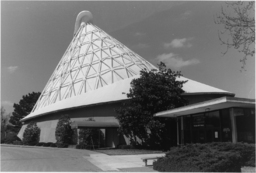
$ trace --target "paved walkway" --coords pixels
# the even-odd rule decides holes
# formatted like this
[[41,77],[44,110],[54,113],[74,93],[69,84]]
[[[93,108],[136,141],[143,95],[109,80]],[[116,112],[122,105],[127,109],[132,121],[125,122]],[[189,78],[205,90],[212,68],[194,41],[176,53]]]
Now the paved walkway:
[[[152,169],[152,166],[145,167],[145,165],[141,158],[143,157],[164,156],[164,153],[160,154],[154,154],[132,155],[125,155],[111,156],[104,154],[88,150],[82,150],[65,148],[35,147],[25,146],[5,145],[1,145],[1,171],[7,172],[12,171],[26,172],[29,171],[37,172],[41,171],[48,172],[48,171],[55,172],[102,172],[102,171],[107,172],[157,172]],[[154,161],[148,161],[149,166]]]
[[[141,158],[146,157],[160,157],[166,155],[163,153],[159,153],[161,154],[152,154],[132,155],[125,155],[111,156],[104,154],[90,154],[90,157],[86,157],[87,161],[88,160],[95,165],[96,165],[101,169],[104,171],[119,171],[123,169],[129,171],[126,169],[134,170],[136,173],[136,167],[138,170],[138,172],[141,172],[142,168],[145,168],[145,164],[142,160]],[[152,165],[153,161],[154,160],[149,160],[148,163],[148,165]],[[150,167],[146,167],[147,169],[145,170],[150,170]]]

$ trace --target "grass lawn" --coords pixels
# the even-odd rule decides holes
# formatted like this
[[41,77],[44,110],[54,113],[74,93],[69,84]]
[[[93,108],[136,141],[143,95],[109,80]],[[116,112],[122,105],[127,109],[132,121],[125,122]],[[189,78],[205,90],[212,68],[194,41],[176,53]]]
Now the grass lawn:
[[109,155],[133,155],[146,154],[150,154],[163,153],[162,151],[158,150],[153,150],[137,149],[98,149],[96,150],[92,150],[94,151],[102,153]]

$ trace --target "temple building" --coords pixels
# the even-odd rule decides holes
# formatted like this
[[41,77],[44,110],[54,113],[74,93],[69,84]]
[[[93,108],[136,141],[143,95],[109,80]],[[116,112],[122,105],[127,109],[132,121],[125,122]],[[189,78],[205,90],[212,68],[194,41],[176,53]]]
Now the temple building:
[[[121,144],[129,144],[129,139],[122,135],[118,135],[117,130],[119,124],[115,116],[116,114],[115,109],[119,108],[128,99],[125,93],[129,93],[130,84],[133,79],[140,77],[140,72],[143,68],[149,71],[157,68],[145,59],[141,57],[121,43],[93,24],[91,12],[83,11],[78,14],[76,21],[73,39],[59,62],[42,92],[31,113],[22,119],[23,125],[18,135],[22,139],[23,133],[27,125],[31,121],[35,121],[41,130],[40,137],[40,142],[56,142],[55,135],[55,131],[59,118],[63,115],[68,114],[76,128],[94,128],[101,129],[104,135],[104,146],[109,147],[115,147]],[[189,105],[179,108],[157,113],[153,116],[162,117],[169,117],[177,120],[175,124],[175,131],[169,133],[174,133],[177,140],[177,144],[183,144],[195,142],[230,141],[235,142],[240,141],[251,142],[255,142],[255,100],[236,98],[234,93],[226,91],[180,76],[177,80],[187,80],[183,87],[184,92],[183,96],[189,101]],[[95,121],[87,121],[92,119]]]

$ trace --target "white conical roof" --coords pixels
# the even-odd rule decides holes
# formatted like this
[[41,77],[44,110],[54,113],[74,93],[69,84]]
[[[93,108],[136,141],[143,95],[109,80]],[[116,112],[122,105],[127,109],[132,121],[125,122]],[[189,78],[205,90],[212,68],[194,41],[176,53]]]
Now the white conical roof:
[[[129,91],[131,80],[140,76],[140,71],[143,69],[149,70],[157,68],[122,44],[99,28],[92,24],[92,16],[90,12],[83,11],[78,15],[75,27],[75,33],[73,39],[67,49],[46,85],[31,113],[22,120],[54,111],[100,103],[127,99],[126,95]],[[201,88],[205,92],[229,92],[190,80],[184,86],[186,92],[193,93],[192,88],[196,89],[194,92]]]
[[140,74],[140,70],[145,68],[148,70],[155,68],[155,67],[135,53],[100,29],[91,23],[85,23],[83,22],[77,31],[72,41],[63,56],[52,75],[43,91],[32,112],[65,99],[71,98],[86,92],[97,89],[116,82],[122,80],[132,77],[132,76]]

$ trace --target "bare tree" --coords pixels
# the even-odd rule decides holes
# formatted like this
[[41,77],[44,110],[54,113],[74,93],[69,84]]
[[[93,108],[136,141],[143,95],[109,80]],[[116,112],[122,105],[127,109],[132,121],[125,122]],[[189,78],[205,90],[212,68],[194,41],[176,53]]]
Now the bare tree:
[[[227,54],[229,48],[233,48],[238,50],[238,51],[243,53],[245,55],[241,58],[240,62],[242,62],[242,70],[245,67],[247,58],[249,56],[253,57],[255,53],[255,2],[253,1],[240,1],[238,2],[227,2],[226,4],[228,8],[224,11],[222,6],[221,14],[217,16],[216,20],[215,18],[215,23],[218,24],[224,25],[224,29],[223,31],[219,31],[219,39],[221,43],[227,46],[227,47],[226,51],[222,54]],[[230,9],[232,14],[231,14],[226,11]]]

